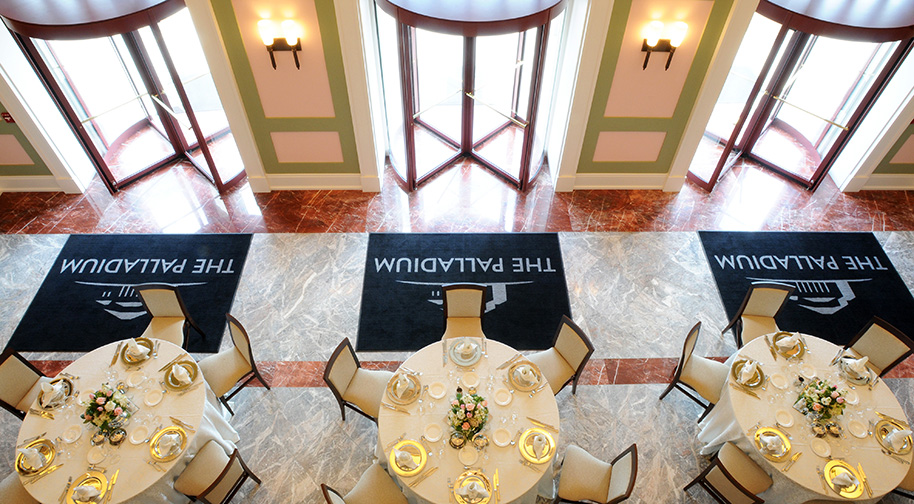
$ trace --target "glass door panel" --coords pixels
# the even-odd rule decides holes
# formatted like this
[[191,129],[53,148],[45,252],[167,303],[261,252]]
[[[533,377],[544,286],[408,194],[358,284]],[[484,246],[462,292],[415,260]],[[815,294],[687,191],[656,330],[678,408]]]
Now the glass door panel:
[[[557,73],[559,52],[561,51],[565,11],[553,20],[550,26],[546,47],[545,59],[541,81],[535,120],[533,148],[531,152],[528,176],[528,182],[532,182],[546,163],[546,140],[549,128],[555,86],[558,77]],[[523,93],[524,85],[523,78],[520,96],[527,96]],[[525,56],[525,60],[533,56]],[[519,112],[519,116],[527,115]]]
[[464,60],[464,39],[459,36],[438,33],[421,29],[415,29],[416,51],[415,67],[417,76],[416,88],[417,110],[416,118],[449,139],[456,146],[460,145],[462,111],[461,107],[463,95],[461,66],[453,64]]
[[502,35],[476,37],[474,88],[472,93],[474,106],[473,117],[473,144],[477,143],[508,125],[515,109],[516,72],[518,65],[518,47],[520,43],[519,33]]
[[396,20],[376,6],[375,11],[379,52],[383,89],[383,98],[386,115],[388,141],[388,160],[398,177],[405,182],[409,182],[407,158],[406,126],[400,70],[401,66],[398,43],[398,28]]

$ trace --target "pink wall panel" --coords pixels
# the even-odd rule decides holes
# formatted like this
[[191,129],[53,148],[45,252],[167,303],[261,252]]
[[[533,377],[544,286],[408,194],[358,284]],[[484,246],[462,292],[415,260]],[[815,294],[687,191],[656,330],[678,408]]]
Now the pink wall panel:
[[282,163],[305,162],[303,163],[343,162],[342,150],[338,133],[334,131],[328,132],[307,132],[272,132],[271,134],[278,161]]
[[598,138],[593,161],[598,162],[652,162],[657,160],[666,135],[666,132],[601,132]]
[[33,162],[20,143],[14,135],[6,134],[0,134],[0,165],[33,165]]

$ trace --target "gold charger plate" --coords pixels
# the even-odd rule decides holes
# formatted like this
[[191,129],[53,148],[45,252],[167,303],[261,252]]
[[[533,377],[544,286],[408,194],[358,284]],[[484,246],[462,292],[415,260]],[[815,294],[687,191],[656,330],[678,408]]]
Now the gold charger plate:
[[760,366],[756,366],[756,372],[752,379],[747,382],[740,382],[739,377],[743,368],[750,360],[746,358],[740,358],[735,361],[731,367],[731,375],[736,383],[747,388],[759,388],[765,381],[765,374]]
[[[851,499],[859,497],[863,494],[863,485],[860,481],[860,477],[852,466],[841,460],[834,459],[826,463],[824,470],[825,479],[828,486],[842,497]],[[842,473],[848,473],[856,479],[858,483],[850,487],[836,488],[831,479]]]
[[[533,363],[526,360],[521,360],[511,365],[507,375],[510,383],[513,388],[519,391],[525,392],[529,392],[538,387],[543,378],[540,369]],[[531,384],[523,384],[518,381],[515,376],[515,371],[523,366],[527,366],[532,370],[536,377],[536,380]]]
[[[412,403],[419,397],[421,390],[421,384],[417,376],[413,375],[413,374],[400,371],[393,376],[388,382],[387,387],[387,395],[391,402],[401,405],[406,405]],[[394,387],[401,374],[409,380],[410,386],[404,395],[398,396],[394,393]]]
[[56,448],[51,440],[47,439],[37,439],[27,444],[24,448],[33,448],[37,449],[46,462],[39,468],[32,468],[26,464],[22,453],[17,453],[15,464],[15,469],[20,475],[27,476],[31,476],[50,466],[54,460],[56,453]]
[[787,358],[791,358],[802,359],[807,351],[807,346],[805,340],[802,335],[799,338],[797,345],[789,349],[783,349],[777,345],[779,340],[792,336],[792,333],[785,331],[779,331],[772,337],[772,345],[777,353]]
[[[67,504],[96,504],[105,500],[103,498],[108,488],[108,482],[106,477],[102,472],[96,471],[90,471],[74,479],[72,484],[66,494],[66,500]],[[95,488],[99,491],[99,496],[91,501],[86,501],[76,500],[73,495],[75,488],[79,486],[91,486]]]
[[[556,449],[555,441],[551,434],[540,428],[531,428],[523,432],[519,439],[518,444],[519,450],[523,458],[531,463],[538,464],[544,463],[550,460],[555,453]],[[547,442],[547,449],[545,454],[539,455],[535,453],[533,443],[534,439],[537,434],[543,435]]]
[[[160,462],[168,462],[176,458],[183,453],[187,445],[187,435],[183,428],[176,426],[170,426],[160,430],[160,431],[153,436],[149,443],[150,447],[150,454],[153,460]],[[164,454],[159,451],[158,442],[162,436],[170,433],[175,433],[179,434],[181,441],[179,449],[169,454]]]
[[[760,454],[771,461],[780,462],[785,460],[790,453],[791,445],[787,435],[778,429],[771,427],[764,427],[757,429],[753,437],[755,447],[756,447]],[[776,435],[781,439],[783,448],[781,453],[775,454],[763,449],[761,442],[761,437],[763,434]]]
[[912,451],[912,436],[906,436],[904,445],[900,450],[896,451],[891,447],[893,446],[885,440],[888,435],[897,430],[906,430],[908,429],[897,421],[883,419],[876,423],[874,429],[873,434],[877,441],[882,447],[891,452],[900,455],[906,455]]
[[[487,504],[490,500],[493,489],[489,480],[483,472],[475,469],[471,469],[459,475],[454,485],[453,492],[455,498],[458,504]],[[484,487],[489,496],[481,499],[469,500],[458,494],[458,490],[472,484],[474,481]]]
[[144,358],[135,358],[129,355],[127,351],[129,346],[125,343],[121,351],[121,358],[124,363],[128,365],[135,365],[143,362],[151,358],[154,347],[154,343],[147,338],[139,337],[134,339],[138,346],[146,347],[149,350]]
[[[185,389],[191,386],[195,381],[199,373],[197,364],[192,360],[181,360],[169,366],[165,373],[165,383],[168,388],[176,391]],[[187,384],[180,384],[174,376],[174,366],[179,366],[184,367],[187,371],[191,379]]]
[[37,405],[42,409],[49,410],[47,409],[52,409],[58,406],[63,402],[73,393],[74,389],[73,383],[69,378],[63,377],[59,377],[50,381],[50,384],[62,383],[65,390],[65,394],[55,402],[46,406],[42,405],[42,401],[44,390],[39,390]]
[[[428,455],[424,448],[417,442],[410,440],[403,440],[396,444],[391,451],[389,457],[390,467],[399,475],[405,477],[410,477],[419,474],[424,468],[426,464]],[[399,451],[404,451],[410,454],[417,466],[412,469],[405,469],[400,467],[396,460],[395,455]]]

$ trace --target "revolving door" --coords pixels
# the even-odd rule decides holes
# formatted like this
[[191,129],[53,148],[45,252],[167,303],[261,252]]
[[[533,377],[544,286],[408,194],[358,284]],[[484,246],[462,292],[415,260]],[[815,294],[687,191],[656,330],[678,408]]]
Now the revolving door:
[[457,6],[413,0],[377,0],[376,13],[389,142],[388,159],[398,178],[408,190],[413,190],[442,171],[464,160],[470,160],[488,169],[522,191],[532,183],[546,162],[545,121],[550,109],[565,0],[503,2],[508,5],[469,1]]

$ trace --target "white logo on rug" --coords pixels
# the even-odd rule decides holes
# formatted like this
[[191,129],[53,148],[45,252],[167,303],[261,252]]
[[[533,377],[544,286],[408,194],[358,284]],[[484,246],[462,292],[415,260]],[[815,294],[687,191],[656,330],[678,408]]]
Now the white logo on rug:
[[[104,311],[121,320],[133,320],[147,313],[135,289],[138,284],[111,283],[95,282],[75,281],[76,284],[86,285],[106,288],[101,293],[95,301],[100,305],[105,307]],[[185,283],[165,284],[175,287],[184,287],[204,285],[208,282]]]
[[860,279],[805,280],[770,279],[746,277],[751,281],[775,282],[794,286],[796,290],[789,299],[798,303],[800,307],[825,315],[832,315],[847,306],[856,296],[852,287],[852,283],[872,281],[872,278]]
[[[494,310],[496,306],[507,302],[507,286],[512,285],[530,284],[534,281],[521,281],[519,282],[499,282],[483,284],[491,287],[493,292],[493,299],[486,303],[485,314]],[[428,301],[439,306],[443,306],[443,300],[441,290],[441,283],[429,282],[419,282],[413,281],[397,280],[398,283],[402,283],[416,285],[421,285],[434,286],[437,288],[432,289],[431,296]]]

